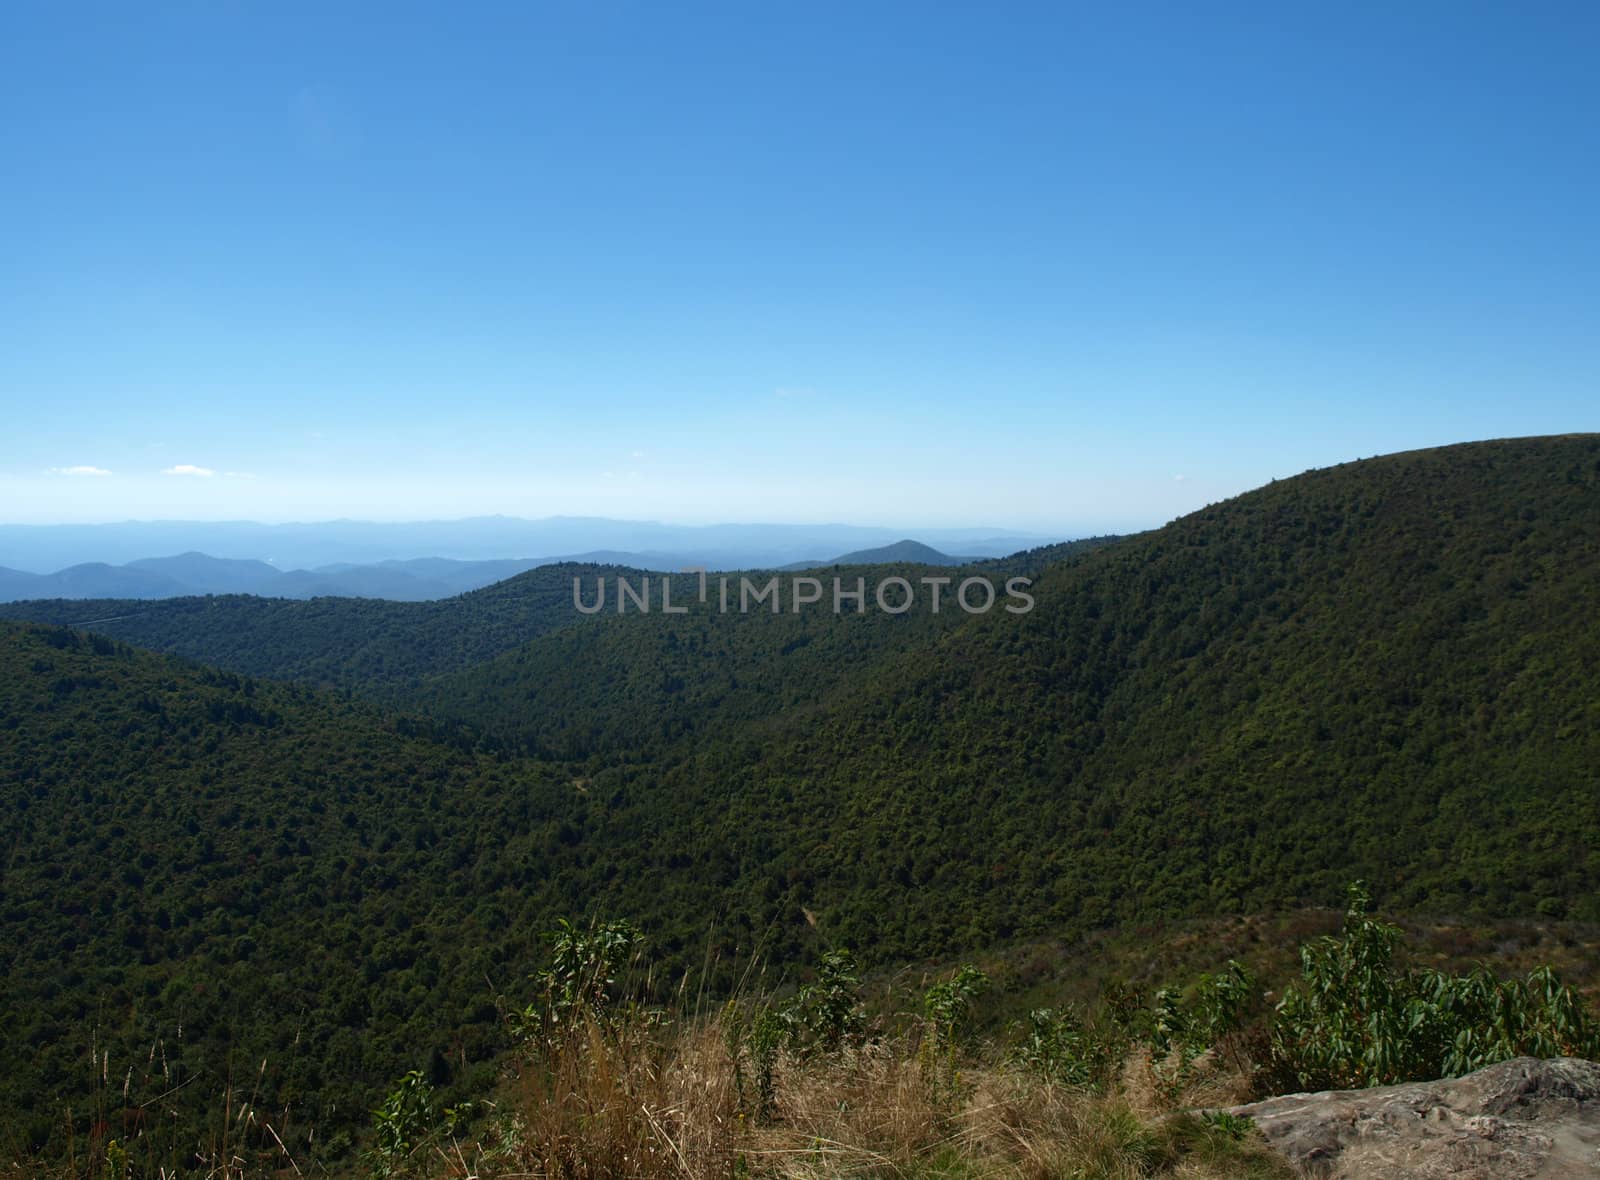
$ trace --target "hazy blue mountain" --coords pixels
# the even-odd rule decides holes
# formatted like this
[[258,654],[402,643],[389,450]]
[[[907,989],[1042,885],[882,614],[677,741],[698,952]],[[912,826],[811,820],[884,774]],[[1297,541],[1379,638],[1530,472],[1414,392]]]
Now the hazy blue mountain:
[[184,592],[267,594],[278,593],[273,588],[285,575],[282,571],[264,562],[246,559],[217,558],[203,553],[191,551],[176,556],[138,559],[120,567],[129,570],[141,570],[167,577],[189,588]]
[[[716,568],[768,568],[891,544],[905,536],[907,529],[837,524],[721,524],[690,526],[589,517],[554,517],[537,520],[491,516],[458,520],[402,523],[347,521],[299,523],[140,521],[85,525],[0,525],[0,566],[41,574],[88,561],[118,565],[160,554],[204,553],[218,559],[245,559],[269,564],[280,570],[317,570],[333,564],[363,565],[428,558],[468,561],[590,558],[601,553],[627,558],[627,564],[671,568],[688,563]],[[1065,535],[1039,537],[990,528],[916,530],[924,543],[958,553],[998,556],[1062,539]]]
[[[143,558],[118,567],[95,562],[45,574],[0,568],[0,601],[107,598],[136,599],[241,594],[278,598],[353,597],[419,602],[453,597],[565,559],[507,559],[475,562],[441,558],[426,558],[370,564],[339,563],[312,570],[281,570],[261,561],[212,557],[203,553],[191,552],[169,557]],[[657,561],[631,562],[628,554],[605,553],[582,559],[591,564],[623,564],[642,569],[676,569],[689,559],[656,554]]]
[[366,567],[345,563],[321,567],[311,572],[324,575],[344,574],[359,569],[382,570],[446,587],[453,593],[460,593],[509,578],[548,562],[545,558],[507,558],[495,560],[473,561],[439,557],[425,557],[404,560],[392,559]]
[[47,599],[154,599],[203,595],[244,594],[278,598],[359,597],[419,601],[447,598],[503,579],[540,562],[460,562],[443,577],[428,577],[398,565],[345,566],[334,569],[281,571],[265,563],[243,559],[218,559],[202,553],[188,553],[172,557],[146,558],[120,566],[90,562],[45,575],[0,569],[0,601]]
[[[954,557],[921,542],[906,540],[889,545],[847,553],[838,557],[780,564],[741,562],[736,554],[696,552],[636,552],[604,550],[542,558],[512,558],[476,561],[437,557],[394,559],[369,564],[340,562],[309,569],[281,570],[261,560],[217,557],[193,551],[167,557],[143,558],[118,566],[91,562],[44,574],[0,567],[0,602],[52,599],[139,599],[238,594],[294,599],[325,597],[369,598],[408,602],[435,601],[474,591],[537,568],[564,563],[591,566],[622,566],[635,571],[674,572],[703,567],[711,571],[755,568],[801,570],[837,565],[896,564],[957,565],[983,558]],[[1032,550],[1034,554],[1062,556],[1082,541]]]
[[10,577],[0,578],[0,590],[7,600],[22,598],[92,598],[147,599],[180,596],[194,592],[188,585],[160,571],[93,562],[79,564],[45,575],[23,575],[19,578],[13,570]]
[[976,557],[959,557],[951,556],[923,543],[908,538],[889,545],[847,553],[826,562],[811,563],[810,568],[818,566],[883,564],[958,565],[973,561]]
[[94,562],[43,575],[0,567],[0,602],[52,599],[153,599],[209,595],[250,595],[273,598],[304,599],[323,597],[367,598],[409,602],[422,602],[450,598],[495,584],[535,568],[574,563],[590,566],[623,566],[633,570],[670,571],[707,564],[706,558],[687,555],[599,551],[570,557],[507,559],[484,561],[426,558],[368,564],[338,563],[313,569],[279,570],[265,563],[246,559],[220,559],[201,553],[142,559],[118,567]]
[[0,601],[15,601],[50,596],[54,587],[48,586],[46,576],[8,568],[0,567]]

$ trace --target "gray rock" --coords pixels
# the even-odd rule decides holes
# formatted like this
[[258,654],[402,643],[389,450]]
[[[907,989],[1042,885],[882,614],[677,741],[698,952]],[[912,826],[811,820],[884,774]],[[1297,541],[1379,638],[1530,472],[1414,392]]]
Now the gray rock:
[[1573,1058],[1516,1058],[1460,1078],[1360,1090],[1288,1095],[1232,1108],[1230,1113],[1252,1117],[1269,1143],[1309,1175],[1330,1180],[1542,1180],[1600,1177],[1600,1064]]

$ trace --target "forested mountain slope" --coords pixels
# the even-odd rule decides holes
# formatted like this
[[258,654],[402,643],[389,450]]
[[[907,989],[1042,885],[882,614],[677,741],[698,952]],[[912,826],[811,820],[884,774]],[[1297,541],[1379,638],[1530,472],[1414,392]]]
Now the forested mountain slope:
[[[405,697],[405,705],[436,717],[461,722],[544,756],[612,761],[656,757],[701,739],[719,742],[749,723],[752,737],[801,723],[837,695],[850,700],[892,656],[922,648],[974,618],[955,602],[955,586],[965,578],[982,578],[995,589],[997,615],[1022,601],[1005,593],[1011,577],[1035,578],[1048,567],[1063,572],[1124,538],[1104,537],[1054,545],[954,570],[929,564],[834,565],[805,571],[750,574],[756,585],[778,576],[783,610],[737,610],[742,575],[728,575],[730,612],[720,613],[718,576],[709,578],[706,606],[699,605],[697,579],[683,575],[673,579],[672,602],[694,604],[685,615],[617,613],[609,607],[593,627],[556,629],[509,652],[432,679]],[[911,585],[919,603],[902,614],[888,614],[877,605],[876,588],[898,577]],[[791,608],[795,578],[815,578],[821,585],[822,600],[797,611]],[[835,580],[845,592],[865,588],[865,610],[833,609]],[[949,580],[940,592],[943,607],[935,613],[926,578]],[[595,576],[582,577],[585,601],[594,602]],[[885,592],[892,606],[902,602],[897,590]]]
[[1340,879],[1365,875],[1392,901],[1407,906],[1600,917],[1600,438],[1584,436],[1474,444],[1353,463],[1276,483],[1047,573],[1034,588],[1039,607],[1025,616],[986,615],[884,664],[854,692],[775,735],[771,728],[705,743],[667,776],[673,792],[714,806],[729,853],[765,862],[837,936],[904,955],[957,941],[974,947],[1018,932],[1218,906],[1268,907],[1331,894]]
[[572,578],[642,574],[622,567],[561,564],[540,567],[484,588],[444,600],[420,602],[328,597],[305,601],[234,595],[177,598],[154,601],[114,600],[47,600],[0,604],[0,617],[77,627],[242,674],[353,689],[375,699],[398,699],[427,677],[462,668],[517,647],[548,630],[575,624],[586,618],[572,608]]
[[495,763],[412,739],[368,710],[318,694],[201,669],[67,630],[0,622],[0,995],[0,1033],[16,1052],[0,1080],[1,1136],[9,1145],[52,1136],[70,1103],[82,1118],[93,1112],[91,1046],[111,1054],[110,1073],[145,1069],[156,1052],[172,1086],[195,1077],[176,1104],[194,1127],[231,1076],[253,1075],[264,1059],[261,1109],[293,1108],[300,1129],[363,1120],[373,1097],[402,1071],[449,1051],[452,1076],[484,1069],[502,1034],[489,981],[517,995],[538,957],[535,934],[552,914],[585,908],[581,854],[587,803],[565,775],[526,763]]
[[[782,608],[739,610],[742,574],[728,578],[728,613],[720,612],[717,578],[709,578],[705,605],[698,603],[695,577],[674,577],[671,602],[692,604],[681,616],[660,613],[660,578],[650,579],[656,603],[651,614],[612,609],[615,583],[608,578],[607,612],[593,616],[589,626],[560,628],[492,659],[429,681],[407,699],[408,706],[431,716],[467,725],[542,756],[610,762],[658,758],[702,739],[716,742],[747,723],[758,733],[810,714],[839,692],[849,693],[893,655],[921,649],[971,617],[951,603],[949,586],[941,612],[918,607],[895,615],[876,609],[873,596],[880,581],[899,578],[916,588],[924,575],[950,579],[951,570],[922,565],[871,565],[749,575],[750,584],[763,590],[775,577]],[[848,592],[862,587],[867,609],[833,610],[834,579]],[[813,580],[801,593],[821,592],[820,601],[794,609],[795,580]],[[1002,594],[1006,574],[974,566],[959,577],[983,576]],[[584,578],[583,593],[592,604],[597,583]]]
[[[486,587],[444,600],[421,602],[332,597],[299,600],[240,595],[192,596],[151,601],[119,599],[39,600],[0,604],[0,617],[74,627],[242,674],[346,689],[402,709],[449,697],[450,690],[423,691],[425,685],[519,650],[539,637],[581,624],[592,617],[574,608],[574,580],[592,604],[598,578],[606,581],[605,619],[615,614],[616,582],[621,577],[636,591],[649,583],[655,623],[671,625],[673,617],[661,614],[660,573],[613,565],[564,563],[539,567]],[[711,585],[726,576],[736,604],[742,577],[761,587],[774,575],[783,578],[784,608],[777,619],[759,608],[744,622],[751,637],[738,646],[761,661],[771,652],[794,651],[821,633],[814,618],[797,627],[789,617],[789,586],[796,573],[750,572],[708,576]],[[1040,569],[1033,555],[1049,553],[1058,559],[1090,551],[1103,541],[1068,543],[974,566],[969,573],[987,574],[999,585],[1006,574]],[[867,577],[871,586],[880,577],[949,573],[936,567],[902,564],[829,569],[810,574],[824,579],[830,596],[807,615],[831,614],[831,578]],[[852,630],[883,629],[884,635],[869,642],[874,648],[897,643],[907,627],[876,611]],[[672,601],[677,605],[694,599],[700,587],[697,575],[674,575]],[[725,620],[733,627],[740,617],[736,608]]]
[[[447,601],[415,603],[333,597],[299,601],[235,595],[161,600],[46,601],[0,604],[0,616],[72,626],[242,674],[341,688],[393,708],[465,722],[531,753],[566,758],[638,759],[726,722],[758,720],[813,706],[846,679],[858,677],[888,654],[915,646],[969,617],[953,605],[946,587],[944,612],[833,611],[833,583],[866,587],[868,605],[880,579],[952,578],[950,570],[919,564],[832,566],[822,570],[707,575],[705,604],[698,575],[672,575],[671,603],[692,605],[686,616],[662,613],[662,574],[613,566],[564,564],[539,568]],[[1110,538],[1059,546],[971,566],[958,577],[982,576],[1001,592],[1008,575],[1044,566],[1036,555],[1049,553],[1057,563],[1084,557]],[[761,589],[777,577],[782,609],[740,609],[742,583]],[[637,593],[649,587],[650,613],[616,610],[619,578]],[[817,578],[822,600],[798,611],[791,608],[794,581]],[[588,606],[604,581],[605,607],[587,615],[574,606],[574,580]],[[728,612],[717,609],[723,580],[728,583]]]
[[981,564],[1003,570],[1006,574],[1034,577],[1050,566],[1071,558],[1077,558],[1128,539],[1127,535],[1107,534],[1041,546],[1012,554],[996,562],[986,562]]

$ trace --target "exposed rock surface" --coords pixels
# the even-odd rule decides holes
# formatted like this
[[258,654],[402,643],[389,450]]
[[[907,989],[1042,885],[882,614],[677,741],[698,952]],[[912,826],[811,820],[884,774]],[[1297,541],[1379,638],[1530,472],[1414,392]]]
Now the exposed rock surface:
[[1600,1064],[1573,1058],[1516,1058],[1460,1078],[1360,1090],[1288,1095],[1233,1108],[1231,1113],[1253,1117],[1269,1143],[1312,1176],[1332,1180],[1546,1180],[1600,1177]]

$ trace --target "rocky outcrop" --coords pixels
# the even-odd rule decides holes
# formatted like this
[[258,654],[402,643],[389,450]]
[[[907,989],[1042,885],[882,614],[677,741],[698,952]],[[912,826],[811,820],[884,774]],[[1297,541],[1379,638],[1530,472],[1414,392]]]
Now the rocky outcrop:
[[1230,1113],[1251,1116],[1271,1145],[1313,1177],[1341,1180],[1542,1180],[1600,1177],[1600,1064],[1572,1058],[1516,1058],[1459,1078],[1362,1090],[1289,1095],[1232,1108]]

